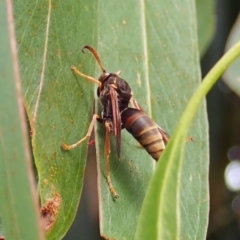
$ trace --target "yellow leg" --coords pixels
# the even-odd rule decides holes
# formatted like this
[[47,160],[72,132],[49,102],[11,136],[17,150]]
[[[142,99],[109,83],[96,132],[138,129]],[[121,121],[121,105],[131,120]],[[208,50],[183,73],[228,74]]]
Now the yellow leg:
[[87,133],[86,136],[81,139],[77,142],[71,145],[63,144],[60,146],[65,150],[69,150],[74,148],[81,144],[82,142],[89,138],[93,129],[94,125],[96,121],[96,120],[100,118],[97,114],[94,114],[90,125]]
[[73,72],[89,80],[98,84],[100,88],[101,86],[101,82],[98,80],[94,78],[84,74],[78,70],[75,66],[73,66],[71,67],[72,71],[75,71]]
[[109,188],[109,189],[111,193],[115,199],[118,198],[119,198],[119,196],[115,190],[112,184],[110,176],[110,151],[111,153],[110,146],[110,127],[109,123],[105,123],[106,131],[105,147],[106,161],[106,173],[107,181]]

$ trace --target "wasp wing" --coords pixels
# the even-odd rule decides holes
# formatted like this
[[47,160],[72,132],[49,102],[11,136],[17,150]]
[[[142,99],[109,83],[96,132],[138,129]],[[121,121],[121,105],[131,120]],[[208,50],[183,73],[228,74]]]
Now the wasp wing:
[[119,109],[118,99],[118,95],[116,91],[113,87],[110,87],[110,92],[109,90],[110,95],[112,111],[113,123],[113,133],[116,139],[116,143],[117,153],[120,158],[121,152],[121,128],[122,130],[121,121],[121,117]]
[[162,137],[163,140],[165,145],[168,143],[170,136],[169,134],[158,125],[157,124],[158,128],[158,131],[161,133]]

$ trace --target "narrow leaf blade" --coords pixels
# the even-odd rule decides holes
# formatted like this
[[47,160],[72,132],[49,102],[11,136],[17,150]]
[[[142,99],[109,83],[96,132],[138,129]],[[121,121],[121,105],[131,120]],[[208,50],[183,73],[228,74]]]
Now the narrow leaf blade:
[[[114,12],[113,16],[100,14],[99,27],[100,31],[99,52],[105,67],[108,71],[115,72],[121,69],[121,77],[129,83],[138,102],[155,121],[164,129],[171,134],[184,110],[188,100],[199,84],[199,73],[198,50],[196,46],[196,25],[193,1],[183,1],[180,5],[173,1],[133,1],[127,4],[119,2],[100,6],[100,12]],[[155,163],[145,150],[137,147],[136,141],[127,133],[123,129],[123,155],[119,162],[116,156],[115,147],[113,141],[111,156],[111,176],[113,184],[121,199],[113,201],[108,189],[106,179],[104,149],[104,126],[96,132],[100,136],[98,142],[99,174],[101,234],[107,238],[133,239],[136,230],[136,226],[144,196],[152,174],[155,168]],[[207,202],[199,203],[199,196],[203,199],[207,199],[207,144],[205,144],[207,128],[205,112],[206,108],[202,107],[190,133],[191,137],[198,139],[193,143],[187,143],[186,161],[175,168],[181,170],[182,182],[177,186],[172,186],[169,180],[170,187],[181,188],[181,199],[171,199],[171,206],[176,207],[175,202],[184,199],[181,211],[194,205],[192,217],[203,207],[203,214],[199,219],[202,229],[199,233],[200,237],[205,235],[206,223],[208,207]],[[193,236],[192,225],[194,221],[189,225],[187,216],[181,220],[180,226],[171,226],[170,219],[166,220],[170,227],[165,231],[170,231],[174,228],[189,236],[189,240]],[[193,171],[198,171],[201,166],[201,187],[197,178],[193,178],[192,182],[187,181]],[[200,194],[196,192],[192,197],[189,193],[184,197],[185,191],[182,184],[186,184],[188,192],[194,191],[195,187],[200,188]],[[157,225],[150,221],[147,225],[142,226],[144,231],[151,223]],[[173,171],[174,183],[178,178]],[[122,9],[116,13],[113,9]],[[200,165],[196,169],[196,160]],[[187,225],[190,230],[184,232]],[[170,200],[169,195],[164,201]],[[104,32],[114,32],[109,35]],[[155,207],[152,212],[158,211]],[[123,217],[127,221],[122,221]]]
[[[87,150],[87,141],[79,147],[68,152],[61,149],[61,144],[71,144],[77,141],[86,134],[93,109],[93,85],[75,75],[70,69],[73,64],[86,74],[93,75],[95,64],[92,59],[81,53],[81,47],[86,44],[95,45],[96,39],[96,1],[60,1],[56,2],[40,0],[36,2],[14,0],[19,55],[25,104],[31,128],[33,153],[38,175],[38,185],[43,213],[43,225],[46,232],[47,239],[61,239],[65,234],[73,222],[79,203],[83,181]],[[52,207],[50,211],[48,206]]]
[[25,113],[23,108],[22,95],[20,87],[20,79],[18,66],[16,46],[12,5],[10,1],[2,1],[0,4],[0,20],[1,28],[0,39],[1,43],[0,50],[0,73],[1,77],[0,86],[0,136],[1,140],[0,149],[0,210],[4,232],[6,239],[42,239],[39,220],[39,216],[37,206],[37,196],[34,187],[33,175],[27,137]]

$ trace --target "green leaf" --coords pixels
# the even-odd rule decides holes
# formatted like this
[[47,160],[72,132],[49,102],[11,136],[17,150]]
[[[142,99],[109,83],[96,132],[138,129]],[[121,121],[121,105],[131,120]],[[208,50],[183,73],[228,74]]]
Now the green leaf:
[[13,12],[12,8],[11,1],[1,1],[0,6],[0,23],[1,27],[0,32],[0,74],[1,78],[0,85],[0,135],[1,139],[0,150],[0,210],[1,217],[0,226],[0,235],[4,234],[6,239],[23,239],[28,240],[37,239],[42,239],[40,228],[37,204],[37,195],[35,189],[29,150],[26,127],[25,113],[23,108],[22,95],[20,87],[20,80],[17,56],[17,51],[14,30]]
[[198,27],[198,33],[199,51],[201,56],[203,56],[209,45],[214,35],[215,27],[215,9],[216,1],[214,0],[196,0],[197,19]]
[[62,143],[70,144],[78,140],[86,133],[93,109],[93,97],[92,86],[86,81],[77,79],[70,69],[71,65],[78,65],[84,62],[82,71],[92,75],[95,64],[94,60],[82,55],[80,49],[85,44],[96,45],[96,5],[96,1],[59,1],[55,2],[49,1],[24,1],[14,0],[15,14],[19,55],[25,104],[31,127],[33,152],[38,173],[38,187],[40,194],[41,202],[45,212],[50,205],[54,208],[44,214],[43,226],[47,232],[47,239],[59,239],[63,237],[73,221],[78,205],[82,188],[85,165],[87,144],[68,152],[63,151],[60,147]]
[[[106,4],[100,4],[99,37],[100,41],[98,49],[105,67],[108,71],[115,72],[121,69],[121,77],[129,83],[137,100],[156,122],[164,129],[171,134],[175,128],[191,95],[200,83],[199,65],[196,32],[196,16],[194,2],[186,0],[178,4],[174,1],[132,1],[127,4],[120,2],[113,2]],[[149,181],[155,169],[155,163],[145,150],[138,147],[136,141],[127,133],[123,129],[123,136],[122,157],[120,162],[117,158],[113,141],[111,160],[111,176],[113,184],[120,197],[118,201],[113,201],[107,188],[105,171],[104,152],[104,135],[103,130],[97,130],[98,135],[103,136],[99,140],[98,154],[99,158],[100,194],[100,204],[101,234],[107,238],[122,239],[133,239],[139,214]],[[182,203],[181,216],[182,239],[194,239],[197,233],[198,239],[205,238],[208,213],[208,170],[207,127],[205,109],[203,105],[189,133],[194,138],[194,142],[186,143],[186,158],[179,169],[177,162],[175,171],[171,172],[174,184],[182,176],[181,180],[177,186],[172,186],[171,181],[166,188],[173,193],[173,198],[165,202],[165,208]],[[172,226],[171,219],[160,219],[167,232],[178,231],[178,226]],[[146,231],[145,239],[153,239],[147,229],[156,226],[156,222],[146,221],[142,226],[142,231]],[[158,174],[158,182],[167,180],[165,174]],[[181,189],[180,196],[176,197],[174,188]],[[157,207],[151,209],[150,215],[158,211]],[[114,15],[102,13],[104,11],[109,13],[114,12]],[[199,218],[196,224],[196,214]],[[122,11],[113,11],[120,8]],[[186,211],[189,215],[183,215]]]

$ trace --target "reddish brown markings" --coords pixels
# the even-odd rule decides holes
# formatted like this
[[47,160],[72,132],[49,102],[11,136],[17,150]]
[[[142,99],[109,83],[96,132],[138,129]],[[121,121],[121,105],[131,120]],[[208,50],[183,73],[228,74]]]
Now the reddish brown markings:
[[57,52],[57,56],[60,58],[61,56],[61,52],[58,48]]
[[51,6],[54,10],[56,7],[56,3],[51,2]]
[[185,141],[185,142],[192,141],[193,142],[194,141],[192,137],[187,137]]
[[44,179],[43,182],[45,185],[48,185],[48,180],[46,179]]
[[52,228],[54,224],[56,221],[60,206],[61,202],[61,199],[59,194],[55,194],[55,196],[47,201],[45,205],[41,207],[40,213],[41,215],[41,224],[44,231],[47,231]]

